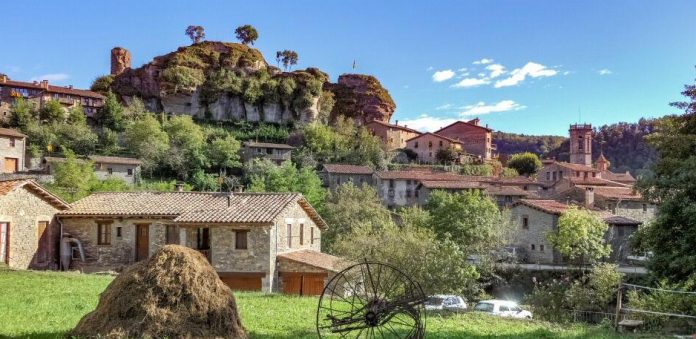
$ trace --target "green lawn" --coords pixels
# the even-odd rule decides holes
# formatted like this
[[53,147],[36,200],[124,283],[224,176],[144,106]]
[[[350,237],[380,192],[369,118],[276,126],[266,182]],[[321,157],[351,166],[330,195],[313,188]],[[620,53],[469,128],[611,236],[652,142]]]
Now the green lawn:
[[[59,337],[74,326],[82,316],[95,307],[100,293],[113,278],[107,276],[85,275],[73,273],[16,271],[0,268],[0,337],[39,337],[50,338]],[[622,338],[609,329],[583,326],[562,326],[540,321],[507,320],[478,314],[463,314],[446,317],[432,316],[427,319],[427,337],[432,338]],[[314,326],[317,298],[284,296],[255,293],[235,293],[243,323],[253,338],[316,338]]]

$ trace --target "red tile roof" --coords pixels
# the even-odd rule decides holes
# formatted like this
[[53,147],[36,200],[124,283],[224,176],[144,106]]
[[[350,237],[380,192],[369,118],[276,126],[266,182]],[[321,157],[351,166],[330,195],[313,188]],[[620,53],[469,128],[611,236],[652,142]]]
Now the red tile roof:
[[373,169],[367,166],[352,165],[346,164],[324,164],[324,168],[328,173],[351,174],[360,174],[371,175],[374,171]]
[[498,195],[521,196],[529,196],[535,194],[532,192],[526,191],[518,187],[492,186],[488,186],[485,190],[486,193],[490,195]]
[[569,206],[563,203],[553,200],[547,200],[525,199],[521,199],[521,200],[513,204],[513,206],[524,205],[550,214],[559,215],[565,211]]
[[399,125],[391,124],[381,121],[377,120],[373,120],[366,124],[365,125],[366,127],[372,124],[377,124],[394,129],[397,129],[402,130],[407,132],[421,134],[421,132],[414,129],[408,128],[409,127]]
[[493,131],[492,129],[472,123],[472,121],[474,121],[477,119],[473,119],[467,122],[462,121],[458,121],[451,123],[451,124],[444,127],[435,132],[436,133],[437,133],[458,124],[464,124],[472,127],[476,127],[482,129],[483,129],[489,132]]
[[602,171],[601,174],[601,178],[609,180],[624,183],[635,183],[636,179],[627,171],[626,173],[616,173],[609,171]]
[[88,157],[95,162],[101,163],[112,164],[122,164],[139,165],[143,164],[141,160],[134,158],[119,157],[111,156],[97,156],[96,155]]
[[6,180],[0,181],[0,197],[4,196],[20,188],[24,188],[40,197],[56,208],[63,210],[68,208],[69,204],[57,196],[47,190],[33,180],[31,179],[18,179],[14,180]]
[[471,177],[456,174],[447,172],[414,171],[384,171],[380,172],[376,172],[377,178],[388,180],[388,179],[405,180],[447,180],[451,181],[466,180],[472,180]]
[[593,177],[583,178],[585,177],[570,177],[570,182],[575,185],[598,186],[607,186],[624,187],[628,187],[628,185],[622,183],[609,180],[601,178]]
[[423,137],[424,137],[427,135],[431,135],[436,137],[447,141],[451,143],[455,143],[462,144],[460,141],[443,136],[435,133],[429,132],[428,132],[412,138],[411,138],[405,141],[407,142]]
[[6,136],[22,138],[28,137],[17,130],[5,128],[0,128],[0,136]]
[[421,183],[424,187],[431,189],[466,189],[483,188],[480,182],[472,181],[468,181],[458,180],[454,181],[446,180],[422,180]]
[[599,172],[597,169],[590,166],[582,165],[583,164],[578,164],[563,162],[556,162],[554,163],[560,166],[576,171],[584,171],[595,172]]
[[348,262],[344,259],[328,254],[312,250],[301,250],[278,254],[277,258],[281,260],[287,260],[296,262],[332,272],[338,272],[347,266]]
[[84,97],[103,99],[106,97],[98,93],[91,91],[58,86],[48,85],[48,89],[46,89],[42,86],[40,82],[32,83],[34,82],[24,82],[18,81],[8,80],[4,82],[0,82],[0,86],[5,86],[12,87],[33,89],[44,90],[49,93],[56,93],[72,95]]
[[496,183],[504,185],[523,185],[540,184],[536,181],[528,177],[520,176],[515,177],[495,177],[487,179],[486,178],[486,182],[491,183]]
[[641,194],[637,192],[631,187],[594,187],[593,191],[596,196],[600,196],[608,199],[617,200],[642,200]]

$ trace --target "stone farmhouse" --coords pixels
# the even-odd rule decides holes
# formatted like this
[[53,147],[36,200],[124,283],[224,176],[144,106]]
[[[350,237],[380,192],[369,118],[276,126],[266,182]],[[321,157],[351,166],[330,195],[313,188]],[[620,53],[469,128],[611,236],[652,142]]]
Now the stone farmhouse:
[[60,225],[53,215],[68,208],[68,204],[46,190],[33,180],[25,179],[0,181],[0,262],[16,269],[57,269],[57,249],[55,244],[60,240]]
[[70,208],[57,214],[64,231],[82,243],[87,262],[74,261],[72,267],[87,270],[118,270],[135,262],[148,258],[156,249],[165,244],[180,244],[197,250],[205,255],[225,283],[234,289],[293,293],[306,295],[320,294],[327,280],[340,270],[339,259],[320,252],[322,233],[328,226],[300,193],[247,193],[161,192],[123,192],[119,193],[96,193],[73,203]]
[[407,127],[399,125],[397,120],[395,124],[391,124],[378,120],[374,120],[364,125],[373,135],[378,137],[381,139],[384,146],[387,151],[391,151],[399,149],[403,149],[407,147],[407,141],[422,134],[421,132]]
[[282,144],[248,141],[243,143],[243,146],[241,150],[241,157],[244,163],[249,162],[257,158],[267,159],[277,164],[280,164],[291,159],[292,152],[295,148],[286,144]]
[[[433,164],[437,163],[437,155],[438,151],[443,150],[452,149],[459,153],[459,157],[465,151],[462,142],[440,135],[432,133],[425,133],[407,140],[406,143],[406,148],[409,149],[417,154],[419,162]],[[459,158],[454,162],[460,163],[461,158]]]
[[497,158],[497,148],[495,144],[492,144],[492,129],[480,125],[480,119],[476,118],[467,122],[461,121],[457,121],[433,133],[458,141],[462,143],[466,152],[477,156],[483,160],[489,160]]
[[0,120],[7,120],[10,116],[10,111],[15,99],[20,97],[25,98],[30,105],[35,109],[40,109],[49,101],[56,100],[63,105],[66,110],[77,105],[82,105],[88,118],[94,118],[98,111],[104,104],[105,97],[98,93],[87,90],[76,89],[71,86],[66,87],[50,85],[47,80],[29,82],[15,81],[8,79],[6,75],[0,75]]
[[322,180],[324,187],[328,187],[329,189],[334,190],[340,185],[347,182],[351,182],[356,186],[362,186],[363,184],[373,186],[373,176],[374,170],[367,166],[340,164],[324,164],[322,169],[319,173],[319,175]]
[[[142,162],[138,159],[132,158],[108,156],[90,156],[86,159],[78,159],[79,162],[92,161],[94,165],[95,174],[98,179],[103,180],[110,178],[118,178],[131,185],[136,184],[140,179],[140,175]],[[55,173],[56,165],[65,162],[66,158],[46,156],[42,159],[43,172],[52,175]]]
[[14,173],[24,171],[25,169],[26,135],[12,129],[0,128],[0,160],[3,164],[0,164],[0,173]]

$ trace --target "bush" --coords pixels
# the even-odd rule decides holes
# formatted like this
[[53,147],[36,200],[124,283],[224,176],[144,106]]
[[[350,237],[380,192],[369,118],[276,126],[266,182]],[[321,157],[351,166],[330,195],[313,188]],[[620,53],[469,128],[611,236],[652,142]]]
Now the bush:
[[162,80],[174,86],[173,92],[176,93],[183,89],[190,90],[203,84],[206,79],[202,70],[183,66],[173,66],[165,69],[160,76]]

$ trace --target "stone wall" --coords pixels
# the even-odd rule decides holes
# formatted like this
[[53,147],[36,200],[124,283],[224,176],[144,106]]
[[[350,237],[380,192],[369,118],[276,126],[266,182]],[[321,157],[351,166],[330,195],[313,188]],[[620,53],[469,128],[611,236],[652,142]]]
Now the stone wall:
[[[100,167],[95,170],[95,174],[99,180],[104,180],[110,178],[117,178],[122,180],[131,185],[135,184],[140,171],[140,166],[136,165],[122,164],[116,164],[102,163]],[[110,175],[108,172],[109,167],[112,169],[112,173]],[[129,169],[133,171],[131,175],[127,174]]]
[[[533,263],[550,264],[559,262],[560,258],[557,258],[552,247],[548,242],[546,236],[548,232],[553,232],[557,229],[558,221],[558,216],[546,213],[529,207],[525,205],[518,205],[511,209],[511,213],[515,227],[515,237],[513,245],[523,248],[528,257],[528,262]],[[523,217],[528,217],[528,228],[523,228]],[[543,251],[540,249],[543,245]],[[531,248],[534,244],[534,249]]]
[[[267,272],[270,272],[271,240],[270,241],[271,226],[220,226],[210,228],[211,246],[211,258],[212,264],[217,272],[231,272],[266,273],[266,275],[262,280],[262,290],[267,292],[271,291],[270,287],[273,279],[269,279]],[[236,231],[248,230],[247,237],[247,249],[235,249]]]
[[[12,158],[17,159],[17,171],[25,171],[25,139],[23,138],[4,136],[0,136],[0,173],[5,173],[5,158]],[[16,144],[13,146],[11,146],[11,142],[12,138]]]
[[[57,268],[57,246],[59,226],[53,217],[59,210],[28,190],[21,188],[0,197],[0,222],[9,222],[9,267],[18,269],[37,268]],[[37,252],[39,240],[38,235],[38,224],[42,221],[48,221],[49,225],[44,236],[48,237],[46,253],[45,258],[37,258]]]
[[[382,179],[376,178],[375,182],[379,197],[386,206],[391,209],[397,207],[418,204],[419,202],[419,198],[415,196],[415,191],[418,184],[418,180],[413,180],[393,179],[393,188],[390,184],[390,179]],[[421,190],[419,197],[424,195]]]
[[[424,134],[417,138],[410,140],[406,143],[406,147],[416,153],[419,161],[427,163],[437,163],[437,152],[441,150],[450,148],[451,146],[458,150],[461,150],[461,144],[457,143],[452,143],[449,141],[433,134]],[[464,149],[468,152],[470,150]]]
[[491,132],[488,131],[480,127],[474,126],[467,123],[459,123],[448,126],[444,129],[436,132],[438,134],[453,139],[458,140],[463,143],[465,152],[480,156],[485,159],[490,160],[492,155],[491,138]]
[[356,174],[334,173],[324,173],[325,180],[324,184],[332,190],[334,190],[340,185],[351,181],[354,185],[359,187],[364,184],[371,186],[373,185],[373,179],[372,174]]

